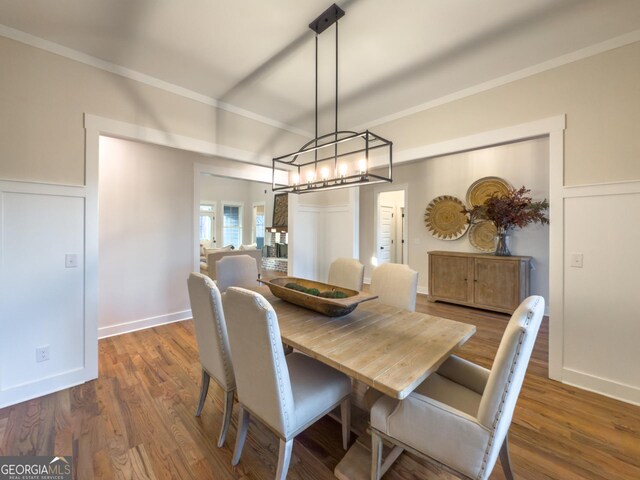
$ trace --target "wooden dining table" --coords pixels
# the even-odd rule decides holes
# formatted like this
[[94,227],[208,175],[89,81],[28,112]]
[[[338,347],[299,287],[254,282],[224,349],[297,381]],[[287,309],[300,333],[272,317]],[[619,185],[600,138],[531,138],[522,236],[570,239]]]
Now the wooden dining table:
[[267,287],[263,286],[257,289],[271,304],[276,312],[283,342],[300,351],[391,397],[402,399],[408,395],[436,369],[454,351],[468,340],[476,331],[476,326],[418,312],[412,312],[372,300],[362,303],[351,313],[342,317],[329,317],[284,301],[272,295]]
[[[389,396],[399,399],[405,398],[446,360],[449,356],[476,332],[475,326],[427,314],[409,311],[380,303],[376,299],[360,303],[353,312],[341,317],[330,317],[287,302],[273,295],[265,285],[255,289],[271,303],[277,315],[282,342]],[[364,442],[355,442],[349,450],[334,472],[339,479],[369,478],[371,454]],[[401,448],[388,456],[389,466],[401,452]]]

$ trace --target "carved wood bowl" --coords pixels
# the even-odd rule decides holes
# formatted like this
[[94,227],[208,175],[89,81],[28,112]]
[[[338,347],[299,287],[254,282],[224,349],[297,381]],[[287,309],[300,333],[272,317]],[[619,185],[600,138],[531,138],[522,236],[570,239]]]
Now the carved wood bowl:
[[[359,303],[377,298],[377,296],[368,293],[348,289],[323,283],[295,277],[278,277],[268,280],[258,280],[267,285],[273,295],[285,301],[317,312],[327,316],[334,317],[347,315],[355,309]],[[339,291],[344,293],[348,297],[344,298],[325,298],[305,293],[285,287],[289,283],[295,283],[308,289],[315,288],[321,292],[328,291]]]

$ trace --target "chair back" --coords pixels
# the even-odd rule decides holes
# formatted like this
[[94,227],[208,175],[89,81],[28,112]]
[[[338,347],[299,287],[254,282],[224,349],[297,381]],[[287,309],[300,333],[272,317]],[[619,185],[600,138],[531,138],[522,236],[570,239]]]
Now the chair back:
[[530,296],[522,302],[513,314],[508,324],[500,344],[479,405],[478,414],[478,421],[489,429],[493,431],[493,439],[486,454],[486,471],[490,472],[498,456],[499,450],[508,431],[541,323],[544,313],[545,302],[542,296]]
[[231,256],[226,256],[215,262],[216,278],[217,285],[221,292],[225,292],[228,287],[233,286],[244,287],[248,288],[257,286],[258,268],[256,259],[248,255],[235,255]]
[[235,387],[235,379],[233,367],[231,360],[227,330],[220,292],[213,281],[207,276],[197,273],[191,273],[187,281],[191,308],[194,322],[201,365],[227,392]]
[[417,288],[418,273],[404,264],[386,263],[377,267],[373,270],[370,287],[371,293],[378,296],[378,300],[382,303],[415,312]]
[[328,284],[338,286],[352,290],[361,291],[363,286],[364,270],[364,266],[357,260],[350,258],[339,258],[331,263],[328,276]]
[[277,432],[286,437],[295,430],[296,425],[292,391],[288,369],[280,336],[280,332],[276,314],[273,308],[263,296],[255,292],[236,287],[230,287],[225,294],[224,307],[227,320],[231,350],[236,376],[238,399],[241,404]]

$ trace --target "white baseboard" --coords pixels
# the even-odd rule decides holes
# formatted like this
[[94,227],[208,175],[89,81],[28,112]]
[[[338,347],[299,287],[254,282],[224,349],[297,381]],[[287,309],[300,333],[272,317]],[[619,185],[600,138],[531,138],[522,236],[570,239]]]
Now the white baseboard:
[[75,386],[97,378],[97,372],[91,372],[85,368],[79,368],[53,375],[49,377],[39,379],[12,387],[8,389],[0,391],[0,409],[49,394]]
[[177,312],[169,314],[126,322],[114,325],[105,326],[98,329],[98,338],[100,339],[144,329],[193,318],[191,310],[184,310],[186,311]]
[[562,369],[562,383],[599,394],[628,403],[640,406],[640,388],[625,384],[566,368]]

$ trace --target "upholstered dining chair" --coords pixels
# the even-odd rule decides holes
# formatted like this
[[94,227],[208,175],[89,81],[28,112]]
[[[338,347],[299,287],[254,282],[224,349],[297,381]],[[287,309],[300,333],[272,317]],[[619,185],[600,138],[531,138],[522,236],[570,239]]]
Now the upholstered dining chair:
[[[499,455],[506,479],[513,480],[508,449],[508,431],[544,312],[544,299],[539,296],[531,296],[523,301],[513,314],[507,326],[490,371],[453,355],[434,373],[402,401],[383,396],[375,402],[371,410],[372,456],[372,480],[377,480],[404,449],[429,457],[470,478],[481,480],[489,478]],[[395,447],[382,465],[382,439],[390,441]]]
[[199,401],[195,415],[200,416],[205,402],[211,377],[223,390],[225,394],[223,421],[217,444],[218,448],[223,446],[232,414],[233,401],[236,384],[230,353],[227,331],[220,292],[213,281],[207,276],[197,273],[191,273],[187,282],[190,301],[195,327],[202,373],[201,388]]
[[352,290],[361,291],[363,286],[364,266],[359,261],[352,258],[339,258],[331,263],[328,276],[328,284],[338,286]]
[[238,430],[232,464],[238,465],[247,433],[250,415],[264,424],[279,436],[279,454],[276,479],[282,479],[286,477],[290,460],[294,437],[337,406],[341,405],[343,447],[348,448],[350,429],[350,402],[351,382],[347,376],[328,366],[298,352],[291,353],[285,357],[280,339],[280,331],[275,311],[262,295],[242,288],[230,287],[225,294],[224,305],[228,326],[230,344],[238,388],[237,392],[239,405]]
[[375,268],[372,274],[370,288],[371,293],[378,296],[378,300],[382,303],[415,312],[417,288],[418,273],[404,264],[386,263]]
[[224,293],[228,287],[232,286],[245,287],[249,288],[257,286],[258,272],[258,267],[256,259],[248,255],[237,255],[233,256],[225,256],[215,263],[216,275],[216,280],[219,290]]

